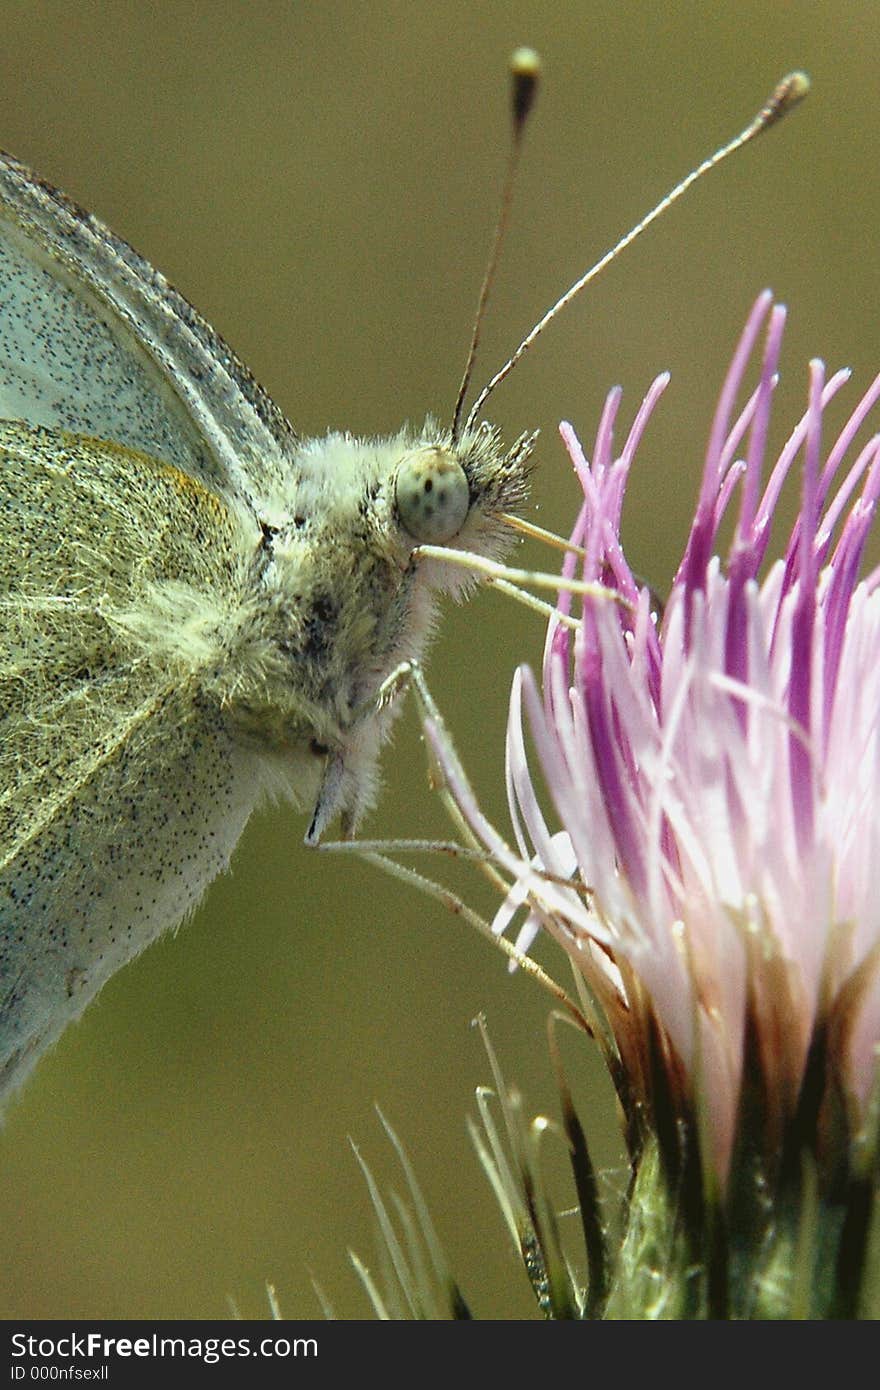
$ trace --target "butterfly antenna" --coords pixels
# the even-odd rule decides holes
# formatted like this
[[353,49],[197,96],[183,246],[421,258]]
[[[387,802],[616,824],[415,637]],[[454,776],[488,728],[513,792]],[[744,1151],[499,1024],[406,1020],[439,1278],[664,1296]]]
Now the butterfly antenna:
[[700,178],[776,123],[806,96],[810,85],[808,75],[796,70],[781,80],[766,103],[752,120],[740,133],[697,166],[684,178],[646,215],[568,289],[548,310],[523,340],[509,359],[478,395],[467,419],[466,430],[472,427],[492,392],[510,373],[525,353],[551,321],[613,260],[634,241],[662,214],[666,211]]
[[451,432],[453,443],[458,439],[465,396],[469,386],[489,294],[493,283],[508,222],[525,129],[537,92],[540,75],[540,57],[532,48],[520,47],[512,54],[510,62],[512,112],[512,140],[492,245],[480,292],[469,350],[453,414]]

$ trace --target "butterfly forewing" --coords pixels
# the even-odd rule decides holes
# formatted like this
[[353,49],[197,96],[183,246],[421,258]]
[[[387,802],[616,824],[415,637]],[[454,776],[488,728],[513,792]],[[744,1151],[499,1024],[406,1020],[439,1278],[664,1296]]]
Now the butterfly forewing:
[[174,464],[218,489],[257,501],[273,496],[277,479],[288,465],[296,439],[288,423],[224,342],[148,262],[102,224],[6,154],[0,157],[0,417],[65,428],[135,447]]

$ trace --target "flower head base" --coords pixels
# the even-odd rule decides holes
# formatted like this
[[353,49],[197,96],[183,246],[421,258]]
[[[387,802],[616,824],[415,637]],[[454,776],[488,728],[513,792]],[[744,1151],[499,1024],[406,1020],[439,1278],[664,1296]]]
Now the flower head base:
[[[620,392],[609,394],[589,465],[570,426],[561,432],[585,495],[563,573],[605,585],[620,597],[586,596],[573,631],[570,594],[562,593],[547,635],[541,691],[526,667],[515,678],[508,731],[507,779],[518,852],[506,850],[465,795],[460,803],[473,828],[514,874],[516,884],[494,925],[502,932],[522,902],[530,909],[517,941],[525,951],[541,926],[555,936],[576,964],[596,1005],[631,1127],[663,1139],[663,1106],[675,1144],[689,1125],[704,1184],[723,1192],[738,1181],[737,1158],[756,1155],[769,1181],[805,1145],[826,1187],[852,1170],[854,1140],[867,1131],[880,1042],[880,699],[880,573],[858,575],[880,488],[880,439],[875,435],[853,459],[853,442],[880,393],[878,376],[829,449],[822,439],[824,410],[848,377],[811,364],[808,407],[770,469],[764,459],[785,313],[765,294],[757,301],[740,340],[716,410],[695,517],[665,611],[657,622],[649,593],[628,568],[620,543],[621,504],[636,448],[667,378],[654,382],[617,457],[611,445]],[[783,482],[800,455],[802,480],[800,511],[781,559],[767,563],[771,526]],[[526,724],[562,830],[551,832],[526,762]],[[737,416],[733,408],[763,326],[766,330],[758,384]],[[738,505],[727,561],[714,554],[721,521]]]

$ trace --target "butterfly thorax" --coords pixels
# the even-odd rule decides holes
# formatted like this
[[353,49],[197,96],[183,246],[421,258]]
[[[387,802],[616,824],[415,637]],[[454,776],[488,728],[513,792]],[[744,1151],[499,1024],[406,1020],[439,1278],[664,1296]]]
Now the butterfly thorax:
[[403,433],[388,440],[362,441],[336,434],[304,444],[284,490],[261,507],[260,529],[237,626],[238,639],[228,661],[217,667],[209,685],[238,736],[278,751],[306,749],[345,770],[359,812],[370,798],[376,755],[393,719],[393,709],[375,706],[381,684],[402,661],[420,661],[430,637],[436,596],[444,590],[460,597],[474,581],[467,569],[423,556],[421,546],[430,542],[495,558],[510,541],[501,516],[521,502],[531,441],[521,441],[512,453],[504,452],[494,431],[484,427],[455,446],[429,425],[421,435]]

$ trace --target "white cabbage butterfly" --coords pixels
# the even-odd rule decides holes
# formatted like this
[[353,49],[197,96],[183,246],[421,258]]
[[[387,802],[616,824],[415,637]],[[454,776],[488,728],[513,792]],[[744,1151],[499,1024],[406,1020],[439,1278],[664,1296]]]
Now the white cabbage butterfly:
[[[483,392],[460,429],[465,377],[451,430],[434,425],[369,442],[338,434],[302,441],[237,358],[188,303],[125,242],[7,155],[0,158],[0,1099],[22,1081],[34,1063],[114,972],[185,915],[228,861],[254,806],[267,791],[315,805],[308,838],[316,840],[336,814],[349,833],[373,798],[378,754],[395,714],[395,702],[376,701],[384,680],[404,660],[419,660],[430,632],[436,594],[465,592],[467,571],[419,551],[425,544],[497,558],[510,535],[508,514],[524,502],[534,434],[505,449],[496,430],[475,421],[483,402],[548,320],[593,275],[591,271],[549,312]],[[773,122],[800,94],[781,87],[756,122],[707,166]],[[520,132],[535,74],[526,53],[514,95],[515,131]],[[693,181],[691,176],[622,242],[626,243]]]
[[9,157],[0,160],[0,896],[0,1093],[9,1090],[113,972],[186,914],[229,858],[254,806],[268,789],[314,805],[313,840],[338,812],[350,829],[372,800],[378,751],[393,718],[394,704],[376,707],[378,686],[402,659],[419,659],[427,640],[436,592],[464,590],[466,572],[416,556],[420,541],[495,555],[504,547],[503,514],[523,501],[531,438],[506,451],[488,426],[463,431],[458,439],[432,425],[373,442],[336,434],[302,441],[234,355],[182,297],[124,242]]

